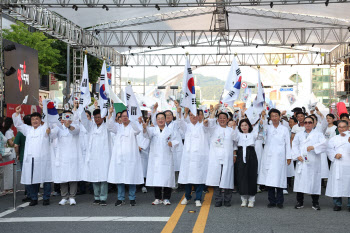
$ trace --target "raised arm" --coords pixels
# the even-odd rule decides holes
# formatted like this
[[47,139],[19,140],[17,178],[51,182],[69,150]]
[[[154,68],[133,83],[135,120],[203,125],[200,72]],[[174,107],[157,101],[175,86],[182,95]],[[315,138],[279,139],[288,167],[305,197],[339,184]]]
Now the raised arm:
[[115,121],[114,118],[115,120],[115,112],[113,106],[109,109],[109,115],[106,122],[107,123],[107,127],[108,131],[112,132],[116,134],[118,130],[118,126]]
[[27,132],[29,131],[31,127],[23,123],[23,122],[20,115],[21,110],[21,106],[17,106],[19,107],[16,107],[16,111],[12,116],[14,125],[17,129],[19,131],[25,136],[27,136]]

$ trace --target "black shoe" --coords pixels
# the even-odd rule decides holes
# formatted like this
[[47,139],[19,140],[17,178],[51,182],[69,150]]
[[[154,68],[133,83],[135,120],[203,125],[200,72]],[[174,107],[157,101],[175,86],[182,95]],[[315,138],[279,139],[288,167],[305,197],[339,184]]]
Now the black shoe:
[[100,204],[100,200],[94,200],[93,205],[99,205]]
[[47,206],[50,205],[50,199],[46,199],[48,200],[43,200],[43,206]]
[[120,200],[116,200],[118,201],[115,203],[115,206],[120,206],[125,204],[125,201]]
[[298,202],[295,206],[295,209],[300,209],[304,207],[303,204]]
[[[341,208],[341,206],[335,206],[333,208],[334,211],[341,211],[342,208]],[[350,208],[349,208],[350,209]],[[350,211],[350,210],[349,210]]]
[[283,204],[277,204],[277,206],[280,210],[281,209],[283,208]]
[[227,201],[225,201],[224,204],[225,207],[230,207],[231,206],[231,202]]
[[106,201],[100,201],[99,205],[102,206],[106,206],[107,205]]
[[276,207],[276,204],[269,203],[267,206],[268,208],[272,208]]
[[31,200],[29,206],[34,206],[38,204],[38,200]]
[[222,206],[222,202],[216,202],[215,205],[215,207],[221,207]]
[[136,201],[134,200],[130,200],[130,206],[135,206],[136,205]]
[[318,205],[320,204],[313,204],[312,207],[312,209],[317,210],[321,210],[320,206]]
[[23,199],[22,198],[22,202],[31,202],[31,198],[27,197]]

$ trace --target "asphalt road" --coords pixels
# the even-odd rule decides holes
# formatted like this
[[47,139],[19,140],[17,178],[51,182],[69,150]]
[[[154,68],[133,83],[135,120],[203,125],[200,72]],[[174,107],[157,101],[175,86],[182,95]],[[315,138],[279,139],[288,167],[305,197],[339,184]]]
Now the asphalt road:
[[[192,201],[178,214],[181,208],[178,204],[183,196],[183,191],[173,193],[171,199],[172,205],[168,206],[161,205],[152,207],[153,191],[150,187],[147,194],[137,192],[137,205],[133,207],[127,204],[120,207],[115,207],[116,193],[110,193],[105,207],[92,205],[93,195],[89,194],[81,195],[76,197],[77,206],[59,206],[60,197],[51,197],[51,206],[43,206],[41,200],[37,206],[21,208],[0,218],[0,232],[24,232],[28,233],[47,232],[53,233],[70,232],[80,233],[99,232],[124,232],[128,233],[143,232],[161,232],[167,224],[174,224],[174,232],[193,232],[195,225],[205,227],[205,232],[328,232],[349,232],[350,224],[349,218],[350,214],[345,207],[346,199],[342,211],[336,212],[332,211],[333,205],[331,199],[323,195],[320,199],[321,211],[316,211],[311,208],[311,197],[305,196],[305,209],[298,210],[294,209],[296,195],[291,193],[285,196],[285,205],[283,209],[267,209],[267,192],[257,194],[255,208],[240,208],[240,196],[234,193],[231,207],[215,207],[213,200],[209,206],[196,207]],[[0,196],[0,214],[7,210],[12,208],[12,195]],[[91,217],[87,220],[81,221],[75,217]],[[24,194],[19,192],[19,203]],[[35,218],[35,222],[25,222],[31,219]],[[121,217],[113,221],[111,217]],[[179,219],[174,221],[177,212]],[[207,218],[203,213],[208,210]]]

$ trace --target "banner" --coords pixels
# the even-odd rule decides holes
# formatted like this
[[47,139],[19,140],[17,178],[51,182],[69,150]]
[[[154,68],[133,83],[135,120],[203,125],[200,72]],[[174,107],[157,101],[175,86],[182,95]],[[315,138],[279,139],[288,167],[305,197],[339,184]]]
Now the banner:
[[85,55],[84,61],[84,65],[82,79],[80,85],[80,98],[78,112],[81,114],[84,110],[84,108],[88,106],[91,102],[91,100],[89,88],[89,84],[88,69],[87,59],[87,55]]

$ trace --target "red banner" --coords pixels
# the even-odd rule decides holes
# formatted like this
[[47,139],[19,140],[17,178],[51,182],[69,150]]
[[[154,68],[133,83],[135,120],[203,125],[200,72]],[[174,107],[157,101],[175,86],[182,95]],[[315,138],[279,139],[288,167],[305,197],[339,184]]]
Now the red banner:
[[12,164],[16,161],[15,160],[11,160],[11,161],[0,163],[0,167],[3,166],[10,165],[8,164]]

